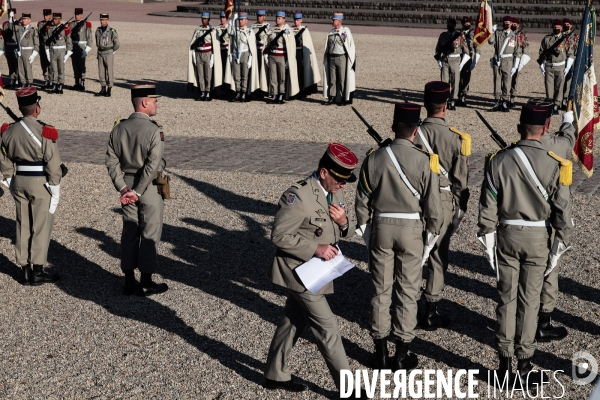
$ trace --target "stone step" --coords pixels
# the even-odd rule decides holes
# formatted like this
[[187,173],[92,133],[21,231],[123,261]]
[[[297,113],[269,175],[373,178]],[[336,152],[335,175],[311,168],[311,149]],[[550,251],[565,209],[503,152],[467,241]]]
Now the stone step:
[[[390,0],[375,2],[371,2],[360,0],[252,0],[240,2],[242,6],[272,6],[285,5],[289,4],[299,9],[317,7],[325,7],[345,9],[350,8],[379,9],[388,9],[391,7],[397,7],[403,4],[416,3],[423,3],[413,0]],[[514,1],[494,1],[493,6],[495,10],[499,7],[528,6],[544,6],[549,5],[555,7],[570,7],[575,6],[583,9],[585,5],[582,0],[518,0]],[[477,10],[481,4],[472,0],[444,0],[444,2],[427,0],[423,2],[435,3],[439,6],[456,5],[464,5]],[[224,3],[219,0],[205,0],[206,4],[221,5]]]

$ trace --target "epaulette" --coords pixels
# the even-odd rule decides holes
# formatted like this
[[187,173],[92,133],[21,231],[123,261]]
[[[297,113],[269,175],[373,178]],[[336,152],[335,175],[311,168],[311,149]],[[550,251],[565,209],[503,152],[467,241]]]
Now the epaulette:
[[304,180],[302,180],[297,182],[293,184],[292,183],[292,187],[300,189],[298,188],[300,188],[307,185],[307,182]]
[[54,141],[54,142],[58,140],[58,131],[52,126],[48,125],[44,125],[42,128],[42,136],[47,139],[50,140]]
[[0,129],[0,138],[8,128],[11,125],[8,123],[3,123]]
[[450,130],[455,133],[459,135],[461,139],[461,154],[464,156],[471,156],[471,136],[468,134],[460,131],[455,128],[451,127],[450,126]]
[[376,149],[374,148],[372,148],[366,152],[366,157],[370,156],[370,155],[376,151]]
[[421,152],[429,157],[430,163],[430,167],[431,171],[437,174],[441,173],[438,154],[432,153],[430,153],[416,146],[413,148]]
[[115,121],[111,130],[110,135],[110,140],[112,144],[113,137],[113,133],[115,128],[122,122],[126,120],[127,119],[122,119],[118,120],[115,120]]
[[150,120],[150,122],[151,122],[157,126],[158,127],[162,129],[163,128],[162,125],[161,125],[157,122],[154,120]]
[[86,21],[86,27],[91,29],[92,27],[92,23],[88,21]]
[[572,183],[572,175],[573,173],[572,162],[561,157],[549,150],[548,155],[560,163],[560,170],[559,183],[565,186],[570,186]]

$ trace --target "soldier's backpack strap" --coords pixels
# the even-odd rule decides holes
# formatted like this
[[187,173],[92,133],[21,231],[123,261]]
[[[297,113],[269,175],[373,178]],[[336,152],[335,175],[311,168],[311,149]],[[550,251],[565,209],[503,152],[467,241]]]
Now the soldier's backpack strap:
[[471,135],[468,134],[460,131],[454,127],[450,127],[450,130],[460,136],[461,140],[461,154],[464,156],[471,156]]
[[560,163],[560,170],[559,183],[565,186],[570,186],[572,183],[572,175],[573,173],[572,162],[561,157],[549,150],[548,155],[553,158]]
[[385,148],[390,158],[401,178],[408,188],[412,193],[419,201],[421,200],[421,196],[411,184],[401,168],[397,160],[390,147],[388,146]]
[[549,196],[547,192],[539,180],[528,159],[522,150],[517,146],[513,147],[513,149],[516,153],[521,161],[540,192],[546,201],[548,200]]
[[447,179],[449,179],[449,175],[447,171],[439,163],[439,156],[433,152],[433,151],[430,145],[425,136],[422,132],[421,127],[420,128],[419,126],[418,131],[419,136],[423,142],[428,152],[429,153],[425,153],[430,157],[430,167],[433,172],[432,161],[431,159],[433,154],[435,156],[438,158],[438,167],[439,171],[437,172],[439,175],[440,171]]

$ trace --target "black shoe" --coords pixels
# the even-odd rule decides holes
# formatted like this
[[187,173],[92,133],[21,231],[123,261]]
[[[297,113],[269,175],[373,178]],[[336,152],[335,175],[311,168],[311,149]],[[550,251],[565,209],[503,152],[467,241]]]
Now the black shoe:
[[29,264],[22,266],[23,272],[23,277],[22,284],[28,286],[30,285],[33,275],[32,269]]
[[393,360],[391,368],[393,372],[400,370],[404,370],[408,371],[417,367],[418,365],[418,359],[415,353],[408,353],[408,348],[410,343],[405,343],[399,340],[396,347],[396,353]]
[[100,91],[101,92],[96,93],[95,96],[106,96],[107,90],[106,92],[106,87],[104,86],[103,85]]
[[199,101],[205,101],[205,99],[206,93],[204,91],[200,91]]
[[205,101],[212,101],[212,97],[210,96],[210,92],[206,92],[205,99]]
[[323,104],[326,105],[330,105],[334,102],[335,98],[333,97],[329,97],[327,101]]
[[558,105],[555,104],[553,107],[553,115],[558,115],[559,113],[559,109]]
[[139,289],[139,284],[135,278],[131,279],[126,278],[125,283],[123,294],[129,296],[133,295],[137,293]]
[[61,84],[59,84],[57,89],[57,93],[59,94],[63,94],[63,85]]
[[277,104],[278,102],[278,95],[273,95],[273,97],[268,99],[267,102],[269,104]]
[[85,81],[83,78],[80,82],[80,91],[85,91]]
[[230,102],[235,102],[240,100],[241,98],[241,92],[238,92],[236,95],[231,97],[229,101]]
[[270,390],[281,389],[292,392],[300,392],[307,391],[308,387],[303,384],[292,382],[291,380],[283,382],[267,379],[266,378],[263,387]]
[[512,371],[512,357],[507,357],[499,356],[500,360],[499,367],[495,372],[495,374],[497,381],[491,382],[495,385],[498,384],[501,388],[510,387],[512,388],[514,378],[514,374]]
[[512,109],[513,108],[515,107],[515,99],[513,98],[511,98],[508,104],[508,108]]
[[466,107],[467,105],[466,100],[466,96],[464,95],[460,96],[456,104],[457,106],[462,107]]
[[514,387],[518,388],[520,387],[526,390],[531,390],[536,391],[535,389],[539,388],[542,384],[542,382],[547,383],[549,380],[548,376],[542,371],[534,371],[532,362],[531,364],[532,357],[526,359],[518,360],[517,372],[515,375],[515,379],[521,383],[514,383]]
[[284,100],[283,99],[283,95],[279,95],[278,97],[277,104],[285,104]]
[[30,280],[31,285],[40,285],[46,283],[52,283],[56,282],[60,277],[56,274],[52,274],[45,272],[42,265],[33,265],[33,271],[32,276]]
[[240,101],[241,102],[247,102],[250,100],[246,98],[246,93],[243,93],[241,98]]
[[388,365],[388,358],[389,356],[387,344],[387,337],[382,339],[374,339],[375,348],[375,352],[373,358],[373,369],[387,369]]
[[105,97],[111,97],[111,95],[112,87],[108,87],[105,94]]
[[456,110],[456,102],[457,101],[453,100],[448,103],[448,110]]
[[564,339],[568,334],[568,330],[564,327],[555,327],[552,323],[551,317],[551,313],[540,312],[536,334],[536,340],[539,342],[543,342],[558,341]]
[[493,112],[501,111],[500,110],[501,106],[499,102],[497,101],[494,105],[490,111]]
[[510,110],[508,106],[508,103],[505,101],[503,101],[501,111],[504,112],[509,112]]
[[161,283],[159,284],[152,281],[151,276],[153,274],[145,273],[141,273],[141,279],[137,294],[140,296],[147,296],[162,293],[168,291],[168,285],[165,283]]
[[567,100],[563,99],[561,109],[565,111],[567,110]]
[[55,84],[54,83],[49,91],[49,93],[53,93],[54,94],[58,93],[58,86]]
[[436,330],[440,328],[446,327],[449,323],[448,317],[441,315],[437,312],[437,302],[426,302],[426,314],[421,318],[419,322],[420,328],[426,330],[431,331]]

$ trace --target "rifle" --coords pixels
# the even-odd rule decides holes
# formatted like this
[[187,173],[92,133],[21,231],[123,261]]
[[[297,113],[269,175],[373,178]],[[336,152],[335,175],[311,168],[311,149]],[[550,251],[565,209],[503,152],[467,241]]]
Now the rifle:
[[367,133],[378,143],[379,147],[385,147],[391,144],[392,140],[388,138],[384,140],[382,138],[378,133],[373,127],[373,126],[369,124],[357,110],[353,106],[351,107],[354,112],[359,118],[367,127]]
[[77,33],[85,23],[89,17],[92,13],[91,11],[90,14],[83,19],[77,22],[77,26],[76,24],[71,31],[73,33]]
[[257,32],[255,34],[255,38],[257,42],[260,40],[260,34],[266,30],[267,26],[265,23],[261,28],[259,28]]
[[[49,21],[45,21],[45,23],[40,27],[39,32],[41,38],[41,33],[44,30],[53,22],[51,18]],[[41,42],[40,45],[43,46],[46,44],[43,42]]]
[[550,47],[540,54],[539,58],[537,59],[537,63],[540,65],[544,63],[547,56],[552,52],[561,44],[575,32],[574,28],[569,34],[565,35],[564,35],[558,40]]
[[[303,27],[301,30],[296,33],[295,38],[301,38],[301,37],[303,33],[306,29],[306,27]],[[296,40],[297,42],[297,39]]]
[[71,17],[69,20],[64,23],[60,24],[52,33],[52,34],[45,42],[45,46],[50,46],[52,42],[53,44],[56,40],[60,34],[66,27],[74,17]]
[[462,35],[463,31],[456,30],[452,35],[450,39],[444,43],[441,47],[441,50],[434,55],[434,57],[436,61],[440,61],[446,54],[445,53],[446,50],[449,50],[449,45]]
[[491,137],[495,142],[501,149],[504,149],[508,147],[508,145],[500,135],[491,126],[485,119],[481,114],[480,112],[476,110],[476,112],[478,116],[487,128],[489,129],[491,133]]
[[280,32],[278,32],[274,39],[270,41],[269,42],[265,49],[264,48],[263,54],[269,54],[272,49],[273,48],[274,48],[278,41],[283,35],[286,31],[287,30],[280,30]]
[[194,50],[200,43],[200,42],[204,40],[204,38],[214,30],[214,28],[210,28],[212,29],[207,30],[203,35],[199,37],[194,41],[190,47],[190,50]]

